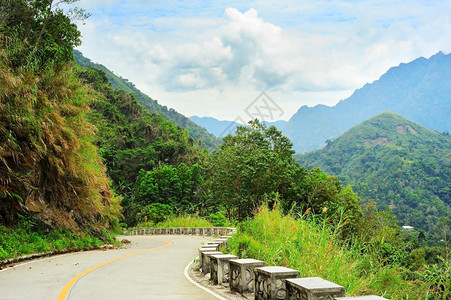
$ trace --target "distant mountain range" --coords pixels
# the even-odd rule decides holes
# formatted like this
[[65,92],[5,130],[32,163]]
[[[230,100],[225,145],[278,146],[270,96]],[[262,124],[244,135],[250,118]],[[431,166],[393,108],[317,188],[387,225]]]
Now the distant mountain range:
[[[335,139],[353,126],[385,111],[392,111],[401,115],[428,128],[442,132],[451,130],[451,67],[451,55],[440,52],[428,59],[421,57],[407,64],[403,63],[396,67],[390,68],[380,79],[357,90],[348,98],[333,106],[318,105],[314,107],[303,106],[287,121],[268,122],[267,126],[274,125],[294,143],[293,147],[298,153],[302,153],[324,147],[327,141]],[[136,95],[139,102],[151,112],[161,114],[165,118],[188,130],[191,137],[202,143],[210,150],[217,148],[221,141],[220,137],[232,132],[240,124],[232,121],[222,121],[209,117],[201,117],[193,116],[188,118],[174,110],[160,104],[137,89],[134,84],[121,77],[117,76],[101,64],[94,63],[75,49],[74,53],[77,63],[85,67],[89,65],[95,68],[103,70],[114,87]]]
[[447,133],[440,133],[427,129],[396,114],[389,112],[384,112],[352,128],[322,149],[294,157],[297,161],[308,168],[314,168],[319,167],[328,174],[335,175],[346,184],[351,185],[356,192],[364,199],[374,199],[380,209],[391,208],[400,221],[402,225],[408,225],[423,229],[430,232],[434,231],[440,217],[447,217],[451,219],[451,136]]
[[440,52],[428,59],[421,57],[409,63],[390,68],[380,79],[357,90],[348,98],[331,107],[323,105],[312,107],[303,106],[292,116],[287,125],[283,128],[283,132],[294,144],[294,148],[299,154],[325,146],[327,140],[336,138],[355,125],[385,111],[391,111],[399,114],[430,129],[442,132],[451,130],[451,54],[444,54]]
[[126,79],[116,75],[102,64],[94,63],[88,58],[84,57],[80,51],[74,50],[74,56],[77,63],[78,64],[84,67],[90,66],[97,69],[104,71],[108,79],[114,88],[122,90],[127,93],[136,95],[137,98],[141,105],[142,105],[152,113],[156,113],[161,114],[164,118],[173,122],[179,126],[188,130],[190,136],[195,140],[202,143],[209,150],[217,149],[219,144],[221,143],[221,140],[185,116],[179,113],[173,109],[159,104],[157,101],[151,98],[136,88],[134,84]]
[[[231,121],[223,121],[216,119],[212,117],[204,117],[192,116],[188,118],[194,122],[201,126],[207,130],[211,133],[218,137],[223,137],[229,133],[233,133],[238,126],[243,125],[237,122]],[[262,122],[268,127],[273,125],[280,130],[287,124],[288,121],[280,120],[273,122]]]
[[[428,59],[421,57],[409,63],[390,68],[380,79],[357,90],[348,98],[339,102],[334,106],[318,105],[314,107],[303,106],[292,116],[288,122],[282,121],[274,125],[286,135],[294,144],[293,148],[299,153],[311,151],[325,146],[327,140],[335,139],[353,126],[385,111],[392,111],[401,115],[428,128],[442,132],[451,130],[451,55],[440,52]],[[221,135],[227,127],[233,128],[239,124],[228,121],[221,121],[208,117],[199,118],[194,115],[191,119],[217,136]]]

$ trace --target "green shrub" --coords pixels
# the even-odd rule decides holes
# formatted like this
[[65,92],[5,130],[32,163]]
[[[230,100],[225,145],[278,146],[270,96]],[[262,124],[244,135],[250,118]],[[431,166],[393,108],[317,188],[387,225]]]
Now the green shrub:
[[230,224],[227,219],[222,213],[223,212],[218,211],[217,213],[213,213],[209,215],[209,220],[214,226],[218,227],[222,227],[229,226]]
[[1,247],[3,246],[0,246],[0,261],[5,259],[9,257],[8,252]]
[[382,258],[370,251],[364,250],[365,243],[357,240],[344,246],[339,228],[342,224],[332,226],[325,219],[319,224],[317,220],[304,218],[296,219],[289,216],[283,216],[277,207],[271,211],[263,205],[253,219],[239,224],[238,231],[228,242],[229,251],[236,255],[263,260],[268,265],[276,265],[289,267],[300,271],[300,277],[314,277],[318,276],[344,286],[349,295],[363,295],[374,294],[396,299],[427,299],[427,287],[424,281],[411,281],[404,279],[411,272],[398,265],[385,265]]
[[437,264],[428,265],[424,271],[419,273],[420,277],[427,282],[430,287],[431,291],[434,295],[436,299],[447,300],[451,298],[451,260],[449,257],[448,259],[440,258],[441,263]]
[[146,216],[148,217],[148,221],[152,223],[157,223],[162,222],[172,215],[173,215],[173,209],[170,205],[159,203],[152,203],[152,204],[145,206],[140,213],[138,217],[143,221]]
[[412,250],[412,251],[409,256],[408,260],[410,265],[410,268],[413,270],[417,270],[421,268],[426,265],[426,259],[425,261],[426,253],[426,252],[424,248],[419,248]]

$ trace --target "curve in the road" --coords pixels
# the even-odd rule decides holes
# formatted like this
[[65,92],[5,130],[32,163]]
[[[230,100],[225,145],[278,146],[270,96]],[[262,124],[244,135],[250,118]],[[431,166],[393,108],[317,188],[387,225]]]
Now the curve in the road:
[[75,283],[81,278],[87,274],[105,265],[119,260],[125,258],[136,255],[145,253],[170,246],[172,242],[165,240],[157,240],[160,241],[166,242],[166,244],[161,246],[152,248],[137,252],[121,256],[102,263],[95,266],[79,274],[74,277],[64,286],[59,295],[57,299],[58,300],[64,300],[66,299],[68,294]]

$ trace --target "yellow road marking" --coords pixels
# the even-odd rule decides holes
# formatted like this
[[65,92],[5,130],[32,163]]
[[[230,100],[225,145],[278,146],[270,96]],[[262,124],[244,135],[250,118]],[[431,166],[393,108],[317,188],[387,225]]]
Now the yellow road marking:
[[65,300],[69,292],[72,287],[79,279],[92,271],[97,269],[105,265],[116,261],[125,258],[132,256],[149,252],[155,250],[159,249],[164,248],[174,243],[171,242],[166,240],[160,240],[154,239],[152,240],[163,241],[167,243],[167,244],[157,247],[138,252],[133,253],[118,257],[102,263],[91,268],[79,274],[74,277],[64,286],[59,295],[57,299],[58,300]]

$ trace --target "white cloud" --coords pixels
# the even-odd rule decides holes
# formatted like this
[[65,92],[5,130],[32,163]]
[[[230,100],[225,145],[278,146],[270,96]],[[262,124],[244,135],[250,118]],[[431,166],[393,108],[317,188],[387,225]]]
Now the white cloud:
[[314,1],[280,0],[277,5],[261,0],[228,2],[229,8],[221,1],[190,1],[190,5],[181,5],[175,1],[139,1],[128,4],[118,0],[80,1],[94,14],[82,28],[83,39],[82,52],[93,60],[104,64],[118,74],[129,79],[151,96],[160,99],[160,103],[173,107],[185,114],[215,115],[222,119],[235,117],[264,89],[271,95],[277,95],[284,111],[294,113],[297,106],[319,103],[333,104],[364,84],[375,80],[391,67],[402,62],[408,62],[420,56],[428,57],[439,51],[451,52],[451,18],[447,11],[451,10],[451,0],[405,2],[372,0],[354,2],[342,0]]
[[[290,39],[283,36],[281,28],[272,24],[264,22],[254,8],[242,13],[233,8],[227,8],[224,13],[228,19],[218,30],[215,35],[205,36],[193,42],[174,45],[166,45],[158,44],[152,47],[147,51],[146,56],[138,55],[142,59],[151,62],[159,69],[160,75],[158,79],[167,91],[175,90],[211,88],[227,85],[233,85],[244,81],[260,89],[265,89],[279,86],[285,83],[296,70],[296,64],[299,60],[296,47],[291,43]],[[134,41],[143,39],[135,37],[127,47],[137,53],[145,47]],[[123,47],[129,39],[114,38],[113,42],[119,47]],[[187,78],[200,80],[196,83],[188,83]]]
[[[233,59],[226,67],[225,71],[229,79],[236,80],[241,78],[244,80],[251,80],[248,78],[242,78],[242,75],[250,75],[253,83],[261,89],[265,89],[280,85],[286,82],[287,77],[294,72],[292,61],[289,61],[294,57],[295,49],[294,44],[282,36],[282,29],[275,25],[265,22],[258,16],[258,12],[254,9],[250,9],[246,12],[242,13],[233,8],[227,8],[225,14],[229,18],[229,22],[222,27],[221,39],[225,45],[230,47],[233,55]],[[247,69],[248,74],[243,74],[243,69]]]

